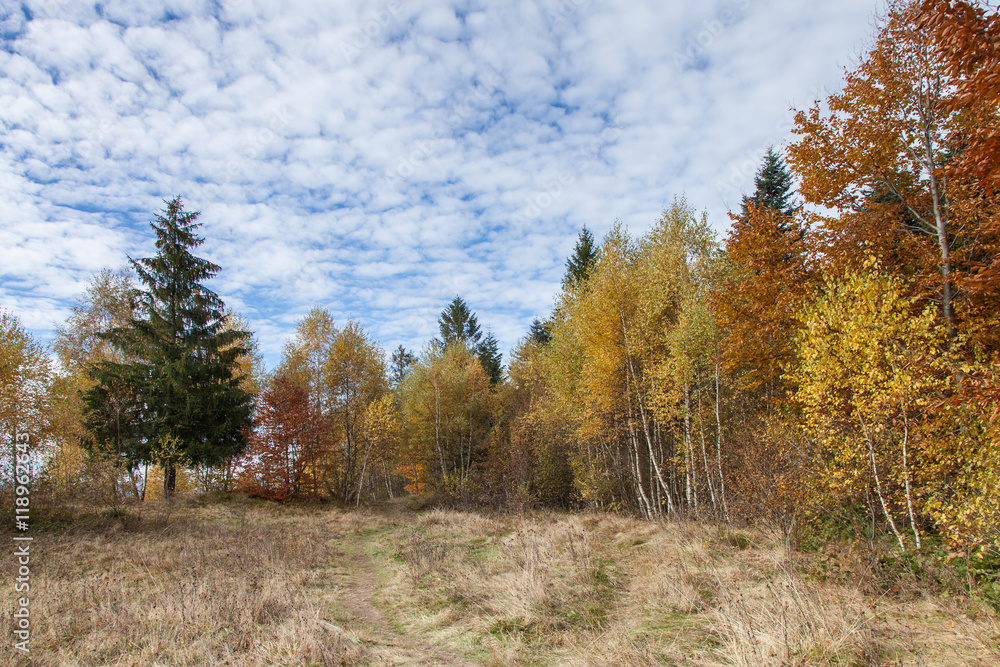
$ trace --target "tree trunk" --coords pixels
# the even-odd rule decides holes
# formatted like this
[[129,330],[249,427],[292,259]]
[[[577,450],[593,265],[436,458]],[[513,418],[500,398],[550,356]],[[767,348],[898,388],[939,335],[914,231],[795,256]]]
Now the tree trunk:
[[175,491],[176,481],[176,469],[175,465],[172,461],[164,462],[163,497],[168,498],[172,497]]
[[715,406],[716,424],[717,428],[716,437],[716,459],[720,482],[720,497],[726,521],[730,521],[725,495],[725,488],[721,456],[722,433],[720,404],[719,369],[719,365],[716,363],[715,370],[716,399]]

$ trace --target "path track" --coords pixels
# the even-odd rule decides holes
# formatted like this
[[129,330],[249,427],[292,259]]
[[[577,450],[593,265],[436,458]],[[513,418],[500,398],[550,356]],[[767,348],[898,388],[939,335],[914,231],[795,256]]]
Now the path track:
[[473,667],[483,663],[471,661],[413,636],[401,633],[388,622],[380,610],[373,602],[377,588],[377,579],[372,558],[363,544],[341,544],[348,552],[338,551],[331,573],[337,592],[336,599],[330,601],[341,609],[337,616],[343,619],[346,634],[367,646],[381,664],[392,665],[427,665]]

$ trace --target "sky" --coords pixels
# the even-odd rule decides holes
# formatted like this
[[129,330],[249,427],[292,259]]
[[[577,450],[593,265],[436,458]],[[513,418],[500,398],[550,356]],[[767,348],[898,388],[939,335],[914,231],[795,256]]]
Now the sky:
[[338,322],[356,319],[385,347],[419,350],[437,331],[437,317],[454,296],[462,296],[507,353],[534,319],[548,315],[579,231],[586,224],[599,239],[617,220],[641,235],[678,194],[707,214],[721,238],[728,225],[727,212],[753,191],[753,175],[768,144],[780,148],[791,140],[792,110],[806,108],[840,88],[844,73],[865,49],[879,5],[875,1],[731,0],[692,2],[677,0],[258,0],[0,1],[0,307],[13,313],[45,344],[96,273],[155,253],[149,222],[175,194],[200,215],[205,242],[197,252],[222,267],[209,286],[248,321],[271,368],[298,321],[314,307],[327,308]]

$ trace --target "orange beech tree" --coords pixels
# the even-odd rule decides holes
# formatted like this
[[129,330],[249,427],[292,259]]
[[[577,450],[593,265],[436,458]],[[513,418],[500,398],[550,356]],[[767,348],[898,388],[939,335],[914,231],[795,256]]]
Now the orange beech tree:
[[977,242],[969,250],[966,268],[957,277],[961,288],[969,297],[961,306],[963,318],[974,324],[976,341],[993,352],[1000,348],[1000,263],[1000,206],[996,197],[1000,191],[1000,98],[1000,16],[995,11],[989,15],[984,8],[970,3],[941,0],[926,0],[921,6],[919,22],[932,36],[944,69],[955,85],[955,93],[947,103],[959,120],[949,138],[955,148],[953,160],[945,166],[944,173],[950,181],[962,186],[961,197],[953,197],[956,219],[975,234]]
[[[917,272],[940,300],[942,318],[954,328],[954,300],[953,251],[960,231],[954,225],[948,182],[942,170],[954,149],[948,140],[958,120],[950,103],[955,89],[934,50],[930,33],[916,25],[916,12],[912,3],[894,3],[869,53],[854,71],[847,72],[843,92],[828,97],[826,111],[818,103],[808,111],[797,112],[793,131],[801,138],[788,148],[790,163],[802,180],[800,192],[807,202],[834,209],[843,214],[839,224],[874,225],[881,233],[904,234],[924,250],[915,254],[924,259]],[[856,236],[870,237],[879,231],[859,231]],[[839,247],[850,249],[850,243]]]
[[256,426],[251,436],[247,450],[236,462],[238,488],[246,493],[276,500],[285,500],[298,493],[305,472],[316,449],[315,426],[307,389],[287,376],[281,375],[274,379],[263,393],[255,415]]
[[726,332],[722,342],[722,358],[728,371],[739,375],[744,388],[762,390],[769,397],[780,396],[784,391],[783,377],[793,356],[792,336],[799,326],[795,314],[808,296],[815,276],[809,261],[806,227],[800,215],[790,217],[780,211],[750,206],[745,216],[733,217],[733,224],[725,242],[727,265],[723,275],[709,295],[709,301],[717,315],[719,329]]

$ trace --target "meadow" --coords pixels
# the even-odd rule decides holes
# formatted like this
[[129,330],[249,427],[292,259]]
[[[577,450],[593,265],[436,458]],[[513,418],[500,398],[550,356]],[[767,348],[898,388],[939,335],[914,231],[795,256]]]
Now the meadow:
[[[1000,622],[995,611],[947,569],[917,572],[877,556],[867,544],[841,540],[798,550],[781,532],[681,520],[651,522],[605,513],[530,513],[509,515],[421,508],[410,498],[367,509],[346,509],[327,504],[281,504],[232,496],[185,496],[54,523],[36,534],[33,548],[31,605],[33,628],[30,655],[14,655],[11,665],[624,665],[1000,665]],[[0,601],[6,611],[14,606],[13,586],[1,588]],[[8,549],[0,560],[1,571],[14,572],[14,559]],[[3,616],[3,635],[13,637],[10,612]]]

